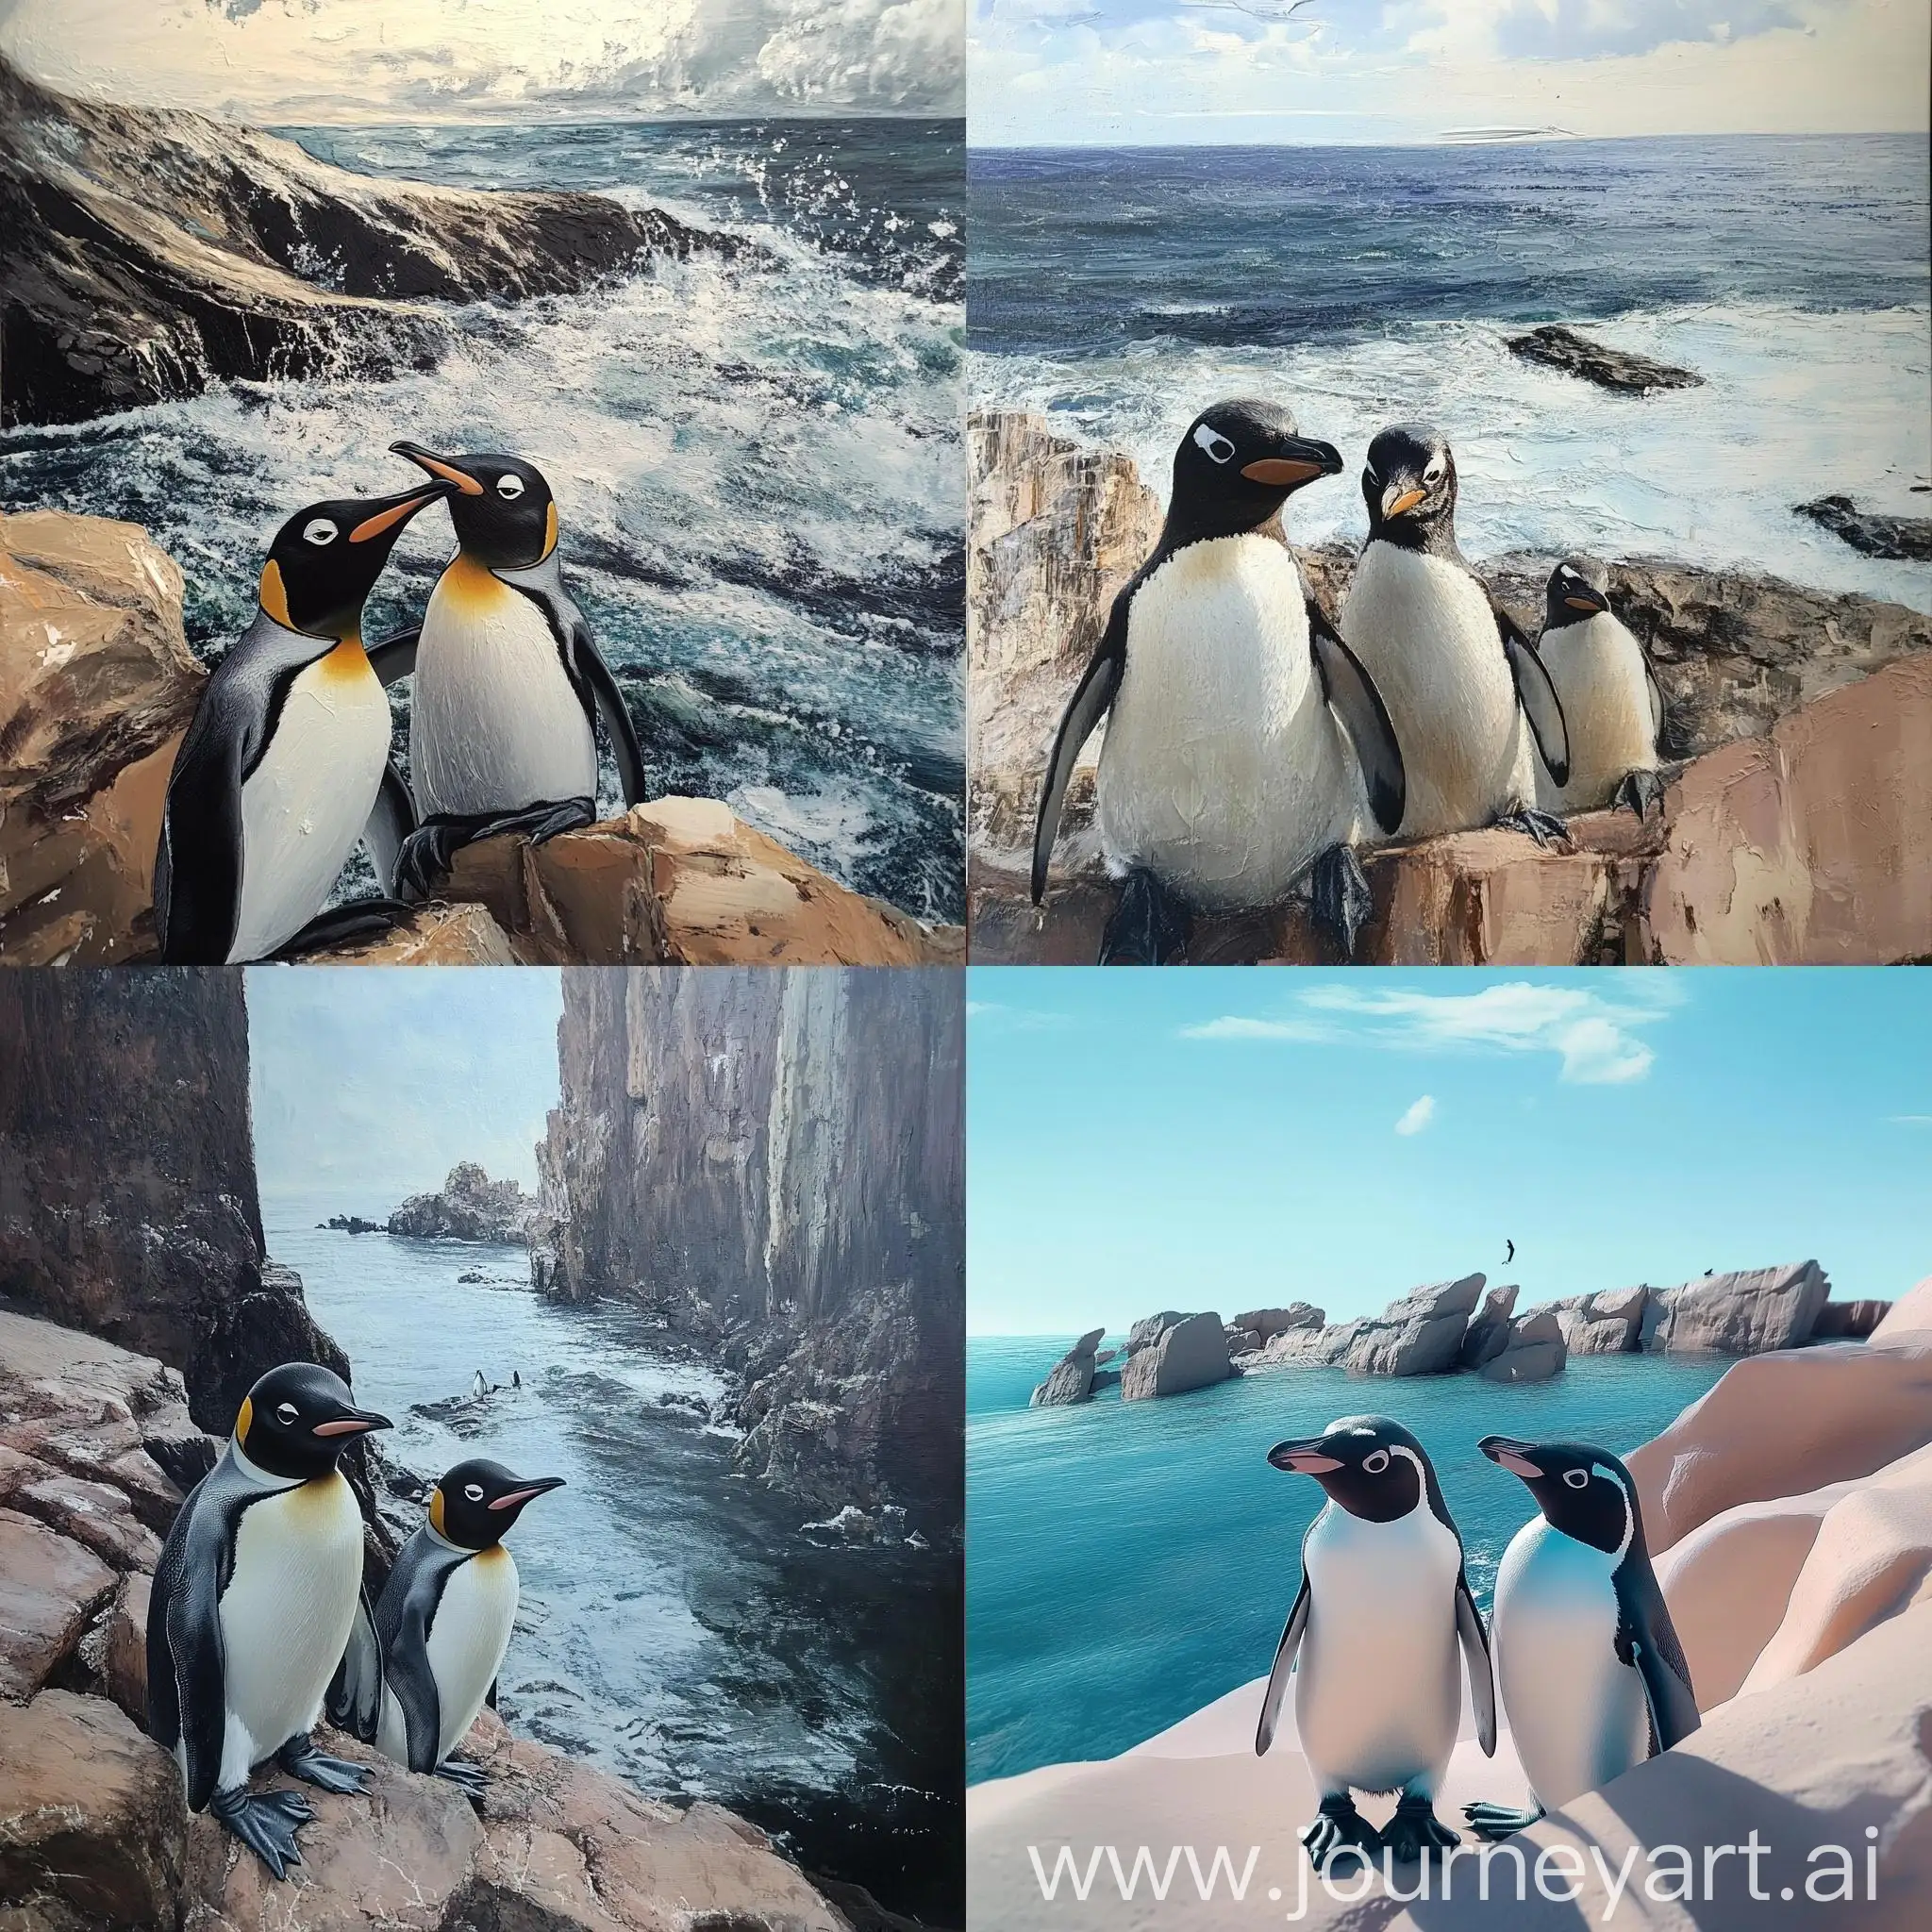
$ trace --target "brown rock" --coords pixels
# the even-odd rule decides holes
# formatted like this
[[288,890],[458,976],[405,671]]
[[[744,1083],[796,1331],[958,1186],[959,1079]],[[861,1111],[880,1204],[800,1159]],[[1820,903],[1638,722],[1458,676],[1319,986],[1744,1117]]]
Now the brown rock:
[[1649,1291],[1642,1318],[1642,1346],[1650,1352],[1709,1352],[1744,1355],[1794,1347],[1809,1340],[1814,1323],[1828,1295],[1828,1281],[1814,1259],[1797,1265],[1713,1274],[1670,1289]]
[[1134,1350],[1121,1378],[1122,1400],[1150,1399],[1182,1393],[1228,1379],[1230,1365],[1226,1338],[1218,1312],[1158,1318],[1163,1324],[1156,1337]]
[[448,904],[439,901],[417,908],[409,920],[380,939],[361,944],[321,952],[308,957],[343,964],[452,966],[499,966],[518,963],[509,939],[482,904]]
[[0,1441],[0,1505],[8,1504],[20,1487],[52,1474],[46,1464],[4,1441]]
[[14,1508],[35,1517],[91,1550],[119,1571],[153,1570],[160,1558],[161,1541],[135,1516],[129,1500],[119,1489],[61,1474],[54,1474],[24,1487],[15,1494]]
[[1872,1340],[1885,1341],[1911,1340],[1932,1329],[1932,1276],[1928,1276],[1893,1304],[1873,1333]]
[[21,1710],[0,1705],[0,1896],[49,1895],[96,1927],[173,1925],[182,1873],[184,1810],[178,1775],[172,1759],[106,1700],[49,1690]]
[[138,1725],[146,1726],[146,1631],[152,1583],[151,1575],[136,1572],[123,1578],[108,1619],[102,1674],[108,1694]]
[[85,1547],[11,1508],[0,1510],[0,1697],[23,1703],[39,1690],[77,1644],[91,1618],[115,1586],[115,1574]]

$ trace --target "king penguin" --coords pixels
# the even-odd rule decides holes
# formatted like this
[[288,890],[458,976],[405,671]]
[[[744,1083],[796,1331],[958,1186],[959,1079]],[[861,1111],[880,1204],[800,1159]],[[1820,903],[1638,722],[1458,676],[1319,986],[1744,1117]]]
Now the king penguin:
[[227,964],[263,959],[284,949],[379,931],[407,908],[377,899],[321,911],[357,841],[366,837],[385,887],[397,854],[415,825],[408,793],[390,760],[391,715],[359,635],[364,602],[409,520],[446,492],[439,483],[381,499],[323,501],[298,511],[277,531],[259,576],[257,616],[208,677],[169,780],[155,869],[154,907],[162,960],[171,964]]
[[626,807],[644,797],[643,759],[628,709],[584,617],[565,590],[559,566],[558,508],[547,480],[534,465],[505,455],[441,457],[407,441],[391,446],[445,486],[458,549],[434,589],[420,628],[387,639],[374,655],[385,685],[413,672],[409,744],[410,777],[422,824],[403,852],[398,885],[405,897],[426,897],[460,846],[500,831],[524,831],[537,842],[593,821],[597,785],[596,723],[601,719],[610,742]]
[[1352,846],[1369,811],[1391,833],[1404,815],[1404,758],[1373,679],[1326,618],[1283,533],[1282,513],[1291,493],[1342,467],[1333,445],[1301,437],[1289,411],[1265,402],[1234,400],[1206,409],[1179,441],[1169,509],[1156,550],[1116,598],[1093,656],[1064,711],[1042,786],[1033,851],[1032,899],[1040,904],[1074,759],[1104,716],[1108,721],[1097,777],[1097,823],[1106,864],[1124,888],[1101,947],[1100,963],[1159,963],[1183,950],[1192,911],[1273,907],[1307,876],[1316,911],[1351,956],[1370,896]]
[[1658,751],[1664,714],[1663,697],[1641,643],[1609,608],[1607,570],[1595,559],[1574,558],[1557,564],[1546,586],[1545,618],[1537,651],[1560,701],[1567,725],[1570,760],[1568,783],[1557,787],[1545,771],[1539,777],[1540,802],[1559,815],[1615,804],[1643,818],[1662,795]]
[[190,1810],[207,1810],[257,1853],[278,1879],[301,1860],[294,1834],[314,1813],[300,1793],[247,1791],[252,1770],[271,1758],[287,1773],[334,1793],[362,1790],[362,1769],[319,1752],[309,1738],[339,1664],[354,1644],[373,1654],[374,1640],[362,1590],[363,1525],[356,1498],[337,1461],[350,1441],[391,1424],[385,1417],[358,1407],[340,1377],[314,1364],[291,1362],[263,1374],[243,1401],[226,1451],[182,1504],[155,1573],[147,1625],[147,1729],[182,1767]]
[[1699,1727],[1700,1718],[1684,1656],[1649,1559],[1636,1489],[1623,1462],[1600,1448],[1570,1443],[1538,1444],[1490,1435],[1477,1445],[1483,1454],[1525,1483],[1541,1510],[1510,1541],[1498,1570],[1491,1624],[1504,1710],[1535,1804],[1528,1811],[1484,1802],[1464,1807],[1473,1828],[1487,1840],[1505,1838],[1674,1744]]
[[[1487,1637],[1466,1579],[1462,1544],[1428,1457],[1415,1437],[1390,1418],[1368,1415],[1337,1419],[1318,1437],[1282,1441],[1268,1453],[1274,1467],[1314,1476],[1327,1500],[1303,1539],[1301,1581],[1269,1677],[1256,1740],[1257,1755],[1265,1755],[1274,1740],[1291,1673],[1299,1742],[1320,1792],[1319,1816],[1303,1830],[1302,1840],[1318,1871],[1339,1848],[1353,1847],[1366,1863],[1384,1846],[1404,1862],[1458,1840],[1434,1815],[1434,1802],[1456,1741],[1460,1707],[1458,1643],[1483,1752],[1492,1756],[1496,1738],[1494,1690]],[[1353,1790],[1400,1793],[1394,1815],[1381,1833],[1358,1814]]]
[[1370,528],[1339,620],[1341,630],[1380,688],[1403,747],[1408,782],[1402,835],[1414,837],[1499,824],[1527,832],[1542,844],[1563,836],[1561,823],[1538,808],[1538,758],[1558,787],[1569,779],[1569,755],[1563,709],[1547,673],[1519,627],[1462,557],[1454,532],[1458,479],[1453,452],[1438,430],[1404,424],[1382,430],[1371,445],[1361,481]]
[[375,1631],[381,1654],[379,1674],[346,1673],[331,1704],[345,1714],[379,1702],[379,1717],[362,1734],[388,1757],[416,1772],[442,1776],[479,1797],[485,1780],[477,1766],[449,1757],[491,1696],[512,1630],[520,1589],[517,1567],[502,1540],[528,1502],[563,1485],[561,1477],[522,1478],[492,1459],[459,1462],[443,1475],[429,1495],[426,1519],[401,1550],[375,1612]]

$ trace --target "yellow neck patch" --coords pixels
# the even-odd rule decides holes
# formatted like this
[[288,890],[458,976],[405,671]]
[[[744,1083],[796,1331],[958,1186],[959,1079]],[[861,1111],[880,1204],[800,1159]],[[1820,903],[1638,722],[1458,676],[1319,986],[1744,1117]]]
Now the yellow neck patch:
[[359,635],[352,633],[318,661],[313,669],[325,680],[354,682],[375,675]]
[[547,558],[557,545],[558,535],[558,524],[557,508],[554,499],[546,508],[546,531],[543,556]]
[[431,1525],[438,1535],[446,1536],[444,1528],[444,1499],[440,1487],[432,1491],[428,1506],[428,1517]]
[[286,590],[277,562],[271,558],[264,567],[259,579],[258,599],[261,608],[275,621],[286,628],[294,629],[290,614]]
[[234,1440],[245,1452],[247,1436],[253,1420],[252,1397],[245,1397],[238,1414],[234,1430]]

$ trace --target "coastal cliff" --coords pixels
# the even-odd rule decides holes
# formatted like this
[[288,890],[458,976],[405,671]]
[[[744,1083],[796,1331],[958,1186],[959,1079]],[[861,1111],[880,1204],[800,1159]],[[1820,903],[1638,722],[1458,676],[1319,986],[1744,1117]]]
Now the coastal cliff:
[[[1632,558],[1609,563],[1611,602],[1649,652],[1667,703],[1663,753],[1673,775],[1661,811],[1641,824],[1627,813],[1591,812],[1572,819],[1573,850],[1544,852],[1519,835],[1482,830],[1384,846],[1363,856],[1375,908],[1358,948],[1364,962],[1388,964],[1879,963],[1932,957],[1932,620],[1893,603],[1818,592],[1747,573]],[[1091,963],[1114,899],[1091,834],[1093,756],[1074,769],[1043,918],[1028,905],[1026,874],[1039,783],[1060,711],[1100,633],[1112,599],[1155,544],[1162,504],[1124,454],[1083,448],[1031,412],[991,411],[969,419],[968,629],[971,758],[969,915],[974,958],[991,963]],[[1201,962],[1335,962],[1331,948],[1293,906],[1199,923],[1189,956]],[[1500,599],[1534,636],[1550,559],[1510,556],[1482,562]],[[1354,560],[1345,545],[1303,552],[1317,594],[1335,611]]]
[[740,968],[701,973],[584,971],[564,976],[560,1101],[539,1150],[542,1215],[533,1236],[533,1276],[544,1291],[570,1301],[616,1296],[648,1307],[730,1374],[741,1465],[828,1507],[903,1506],[945,1535],[958,1531],[962,1454],[958,1363],[963,1341],[963,1004],[954,975],[851,970],[781,974]]

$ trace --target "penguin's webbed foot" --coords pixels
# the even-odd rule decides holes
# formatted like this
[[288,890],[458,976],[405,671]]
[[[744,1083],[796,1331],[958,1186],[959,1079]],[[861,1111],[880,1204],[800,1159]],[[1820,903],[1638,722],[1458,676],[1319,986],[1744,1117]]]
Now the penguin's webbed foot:
[[404,841],[397,856],[394,890],[401,898],[418,902],[432,896],[446,878],[457,853],[466,845],[500,835],[521,833],[539,845],[564,832],[581,828],[595,822],[595,800],[584,796],[559,801],[540,801],[512,811],[471,814],[432,814]]
[[1373,911],[1373,897],[1356,850],[1346,843],[1338,843],[1320,855],[1309,874],[1310,913],[1317,925],[1334,935],[1341,943],[1344,959],[1353,962],[1359,932]]
[[1494,828],[1517,831],[1528,836],[1542,849],[1570,846],[1573,842],[1566,822],[1558,816],[1537,808],[1524,807],[1501,814],[1492,822]]
[[1612,799],[1612,809],[1628,809],[1641,820],[1647,818],[1654,808],[1660,805],[1667,788],[1662,774],[1654,769],[1638,769],[1625,774]]
[[1302,1829],[1301,1840],[1316,1871],[1324,1873],[1334,1857],[1354,1853],[1365,1866],[1372,1865],[1382,1841],[1379,1832],[1361,1816],[1349,1796],[1324,1796],[1320,1805],[1317,1817]]
[[1459,1842],[1459,1835],[1437,1820],[1430,1799],[1406,1795],[1398,1803],[1395,1812],[1381,1833],[1381,1843],[1400,1863],[1415,1862],[1430,1852],[1446,1849]]
[[302,1863],[295,1834],[301,1825],[313,1820],[313,1810],[299,1793],[281,1790],[253,1793],[240,1787],[213,1794],[209,1808],[221,1824],[256,1853],[278,1881],[286,1878],[289,1868]]
[[291,961],[315,949],[365,941],[382,937],[411,917],[415,908],[398,898],[370,897],[327,909],[307,924],[270,957],[275,961]]
[[471,1761],[453,1757],[444,1759],[434,1768],[434,1774],[458,1786],[475,1804],[479,1805],[489,1790],[490,1781],[487,1774],[481,1766]]
[[367,1790],[368,1770],[350,1761],[333,1757],[320,1751],[308,1736],[291,1740],[275,1754],[275,1762],[290,1774],[329,1791],[340,1794],[358,1794]]
[[1096,963],[1103,965],[1165,965],[1183,955],[1191,933],[1191,917],[1186,905],[1143,866],[1129,871],[1123,884],[1119,899],[1103,935]]
[[1486,1801],[1478,1801],[1463,1807],[1464,1815],[1475,1835],[1489,1841],[1499,1841],[1539,1822],[1545,1814],[1541,1806],[1524,1808],[1510,1807]]

